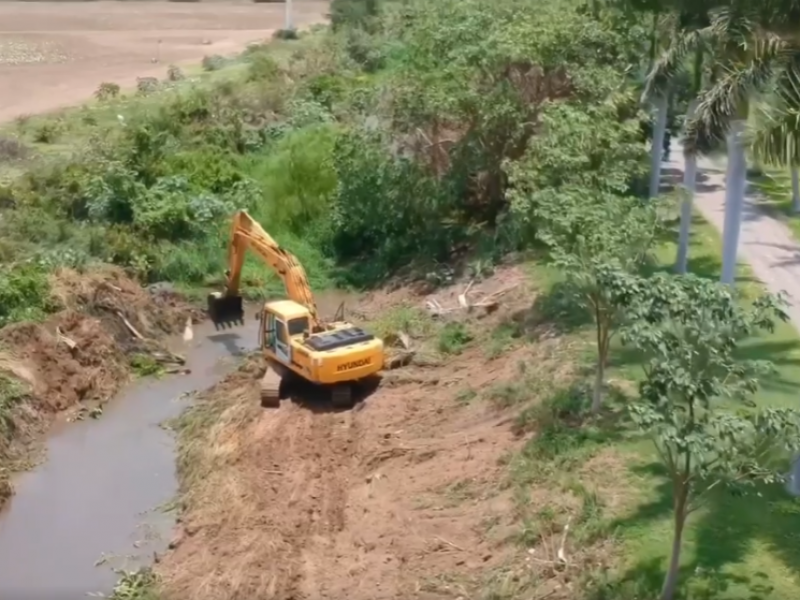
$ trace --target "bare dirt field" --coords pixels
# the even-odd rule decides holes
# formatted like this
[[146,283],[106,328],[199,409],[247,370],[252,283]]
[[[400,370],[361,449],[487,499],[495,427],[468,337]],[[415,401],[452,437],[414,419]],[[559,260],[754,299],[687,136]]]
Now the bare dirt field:
[[[124,87],[133,86],[137,77],[164,76],[168,65],[196,62],[206,55],[235,53],[250,42],[267,39],[284,24],[284,4],[231,2],[194,3],[144,2],[48,2],[26,3],[0,2],[0,109],[0,121],[8,121],[19,116],[44,112],[79,103],[89,98],[101,82],[114,82]],[[294,25],[301,28],[325,20],[329,2],[294,0]]]

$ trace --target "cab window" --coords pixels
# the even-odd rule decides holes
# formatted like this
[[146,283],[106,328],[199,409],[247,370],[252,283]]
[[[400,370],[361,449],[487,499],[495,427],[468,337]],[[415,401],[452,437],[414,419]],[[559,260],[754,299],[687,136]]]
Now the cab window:
[[307,317],[300,317],[288,321],[289,335],[293,337],[293,336],[300,335],[309,329],[309,321]]
[[286,334],[286,326],[284,322],[276,320],[277,338],[280,343],[284,344],[288,344],[289,340]]

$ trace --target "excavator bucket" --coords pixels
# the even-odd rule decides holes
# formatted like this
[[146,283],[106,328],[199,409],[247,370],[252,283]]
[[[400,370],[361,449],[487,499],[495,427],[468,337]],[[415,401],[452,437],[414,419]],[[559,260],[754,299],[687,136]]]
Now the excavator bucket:
[[233,296],[223,295],[219,293],[213,293],[208,295],[208,313],[212,321],[217,327],[226,325],[239,324],[243,324],[244,319],[243,300],[241,296]]

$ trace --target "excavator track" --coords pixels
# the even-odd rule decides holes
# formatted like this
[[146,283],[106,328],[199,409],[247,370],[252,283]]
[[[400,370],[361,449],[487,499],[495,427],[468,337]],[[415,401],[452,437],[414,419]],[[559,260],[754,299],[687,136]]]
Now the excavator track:
[[280,394],[281,376],[274,370],[268,367],[260,382],[260,400],[262,408],[278,408],[280,405]]
[[334,408],[347,408],[351,407],[353,403],[352,394],[352,386],[349,384],[342,384],[334,386],[331,390],[331,403]]

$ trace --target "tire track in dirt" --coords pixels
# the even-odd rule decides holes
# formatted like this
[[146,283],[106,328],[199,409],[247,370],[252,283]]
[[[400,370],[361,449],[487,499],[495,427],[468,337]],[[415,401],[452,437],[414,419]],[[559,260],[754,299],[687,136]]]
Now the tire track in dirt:
[[[280,409],[263,412],[225,444],[225,473],[220,475],[218,465],[208,478],[210,485],[221,485],[226,488],[226,506],[206,504],[202,513],[185,524],[183,537],[177,541],[172,564],[180,565],[179,569],[165,573],[171,591],[179,598],[183,590],[199,590],[198,598],[309,600],[319,597],[315,582],[319,555],[330,547],[330,538],[345,527],[348,482],[359,438],[358,413],[315,412],[285,399]],[[257,404],[252,385],[246,384],[243,392],[253,397],[253,405]],[[209,572],[209,554],[213,554],[215,567]],[[222,493],[209,490],[208,497],[219,497]],[[213,527],[209,527],[211,520],[218,520]],[[218,458],[224,453],[216,449]]]

